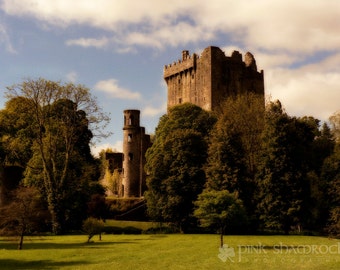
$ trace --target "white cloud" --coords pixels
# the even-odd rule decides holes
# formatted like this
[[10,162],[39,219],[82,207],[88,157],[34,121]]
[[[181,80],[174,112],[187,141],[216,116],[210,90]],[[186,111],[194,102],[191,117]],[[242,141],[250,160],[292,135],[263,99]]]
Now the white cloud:
[[277,54],[279,49],[287,53],[296,52],[307,54],[324,50],[337,50],[340,46],[340,37],[338,33],[340,12],[340,1],[308,0],[273,0],[269,1],[227,0],[189,0],[185,1],[179,0],[168,1],[150,0],[139,1],[131,0],[96,0],[2,0],[1,8],[8,14],[19,16],[30,16],[49,24],[64,27],[75,25],[85,25],[108,31],[108,39],[83,38],[67,41],[71,45],[104,47],[111,42],[126,43],[134,45],[150,46],[156,48],[163,48],[167,46],[185,45],[189,42],[198,42],[204,40],[209,40],[217,36],[226,35],[235,43],[240,44],[245,47],[270,51]]
[[142,109],[143,117],[153,117],[161,114],[165,114],[166,113],[167,103],[165,103],[161,105],[163,106],[158,107],[148,106]]
[[133,45],[139,45],[149,47],[154,47],[160,49],[164,48],[166,46],[174,46],[183,45],[187,44],[191,42],[204,41],[214,38],[214,33],[209,31],[208,30],[186,22],[177,22],[179,23],[167,25],[156,30],[152,29],[146,32],[132,32],[127,35],[124,40],[126,44]]
[[[228,44],[223,48],[229,56],[233,48],[238,48],[243,54],[248,50],[254,54],[259,68],[265,70],[266,91],[275,98],[279,98],[291,114],[310,114],[325,119],[333,112],[339,109],[337,102],[340,98],[339,84],[340,42],[340,1],[336,0],[284,0],[259,1],[236,0],[174,0],[170,1],[148,0],[139,1],[131,0],[72,0],[3,0],[0,7],[5,13],[15,16],[27,16],[38,20],[50,26],[65,27],[74,26],[89,26],[96,29],[104,30],[106,34],[100,38],[80,37],[66,41],[66,45],[73,46],[104,48],[113,45],[118,53],[135,52],[137,46],[156,48],[160,50],[170,46],[182,46],[192,43],[201,46],[201,42],[225,38]],[[115,79],[97,82],[95,88],[117,98],[130,99],[141,99],[140,94],[120,87]],[[331,55],[319,64],[311,65],[311,58],[317,53],[326,53]],[[6,32],[0,27],[0,40],[10,49]],[[144,115],[156,115],[160,108],[145,107]]]
[[66,43],[67,46],[79,46],[87,48],[88,47],[102,48],[106,47],[109,43],[109,39],[105,37],[97,39],[93,38],[83,38],[67,40]]
[[265,73],[266,87],[266,92],[276,99],[280,100],[286,108],[289,114],[298,116],[309,115],[313,116],[322,120],[326,120],[335,112],[339,110],[340,88],[339,82],[340,80],[340,66],[336,63],[340,63],[340,53],[336,55],[333,55],[318,63],[306,65],[296,69],[280,68],[272,69]]
[[67,0],[3,0],[1,6],[3,10],[9,14],[23,16],[31,16],[54,25],[65,26],[73,24],[84,24],[104,29],[114,30],[123,24],[130,23],[132,24],[149,21],[151,23],[159,23],[164,21],[164,17],[176,17],[179,8],[183,9],[188,5],[180,0],[175,0],[168,2],[153,0],[138,1],[130,0],[123,1],[115,0],[75,0],[71,1]]
[[115,79],[110,79],[106,80],[98,81],[94,87],[96,90],[101,91],[107,93],[112,97],[120,99],[131,99],[129,100],[137,99],[137,100],[141,98],[141,94],[137,92],[133,92],[127,89],[123,88],[118,85],[118,81]]
[[107,143],[97,145],[93,145],[91,148],[91,152],[95,157],[99,157],[99,153],[103,150],[110,149],[116,152],[122,152],[123,148],[123,141],[117,141],[113,144]]

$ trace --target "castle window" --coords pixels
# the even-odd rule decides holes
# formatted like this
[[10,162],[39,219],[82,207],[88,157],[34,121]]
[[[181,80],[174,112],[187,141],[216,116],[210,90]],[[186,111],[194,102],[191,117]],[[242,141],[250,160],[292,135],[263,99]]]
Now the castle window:
[[132,161],[133,159],[133,153],[129,153],[128,155],[129,161]]
[[178,98],[180,99],[178,101],[180,105],[182,102],[182,98]]
[[128,125],[133,125],[134,119],[133,115],[132,117],[131,115],[128,121]]
[[132,134],[128,134],[128,142],[131,142],[132,140],[133,135]]

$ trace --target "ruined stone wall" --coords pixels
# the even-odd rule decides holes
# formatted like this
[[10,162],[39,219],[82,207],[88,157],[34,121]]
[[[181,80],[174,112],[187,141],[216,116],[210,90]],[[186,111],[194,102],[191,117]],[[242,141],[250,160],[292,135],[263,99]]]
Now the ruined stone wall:
[[[103,177],[100,182],[106,189],[106,195],[108,196],[123,197],[122,182],[123,173],[122,175],[123,156],[123,153],[111,152],[106,152],[105,155],[106,164],[105,165],[105,173]],[[117,173],[119,175],[114,175]]]

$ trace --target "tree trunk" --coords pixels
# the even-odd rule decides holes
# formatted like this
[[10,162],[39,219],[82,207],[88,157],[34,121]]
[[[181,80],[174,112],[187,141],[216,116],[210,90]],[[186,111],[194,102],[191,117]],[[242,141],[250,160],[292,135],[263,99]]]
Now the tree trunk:
[[220,229],[220,247],[223,247],[224,243],[223,234],[224,236],[225,227],[222,225]]
[[62,230],[62,225],[60,219],[60,213],[59,208],[56,202],[53,201],[55,200],[49,199],[48,201],[49,207],[49,211],[51,215],[52,228],[52,232],[56,235],[57,235],[61,234]]
[[24,237],[24,229],[22,229],[20,236],[19,242],[18,245],[18,250],[22,250],[23,243]]

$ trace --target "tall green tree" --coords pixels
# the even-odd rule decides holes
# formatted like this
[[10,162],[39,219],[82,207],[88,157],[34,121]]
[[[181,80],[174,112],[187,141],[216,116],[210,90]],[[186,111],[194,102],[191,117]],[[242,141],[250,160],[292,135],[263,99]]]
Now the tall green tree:
[[[324,203],[323,204],[324,208],[322,209],[328,219],[327,226],[328,231],[331,236],[340,237],[340,171],[340,112],[337,112],[330,117],[330,122],[331,128],[330,130],[335,142],[334,151],[324,161],[321,173],[321,179]],[[328,136],[328,129],[327,134]]]
[[310,221],[308,225],[310,229],[317,230],[323,230],[328,222],[329,214],[329,180],[324,174],[323,169],[324,165],[332,154],[334,152],[335,142],[333,135],[330,128],[327,123],[324,123],[321,128],[316,131],[314,140],[309,150],[308,159],[309,171],[307,176],[310,184],[310,193],[309,209],[311,213]]
[[[9,99],[17,98],[21,97],[27,100],[26,106],[27,114],[31,117],[30,122],[30,129],[33,139],[33,156],[30,162],[34,164],[30,170],[30,175],[35,175],[37,179],[41,178],[43,183],[43,187],[47,197],[47,201],[52,219],[52,226],[53,232],[57,234],[62,231],[62,221],[64,213],[60,207],[63,205],[64,193],[69,187],[68,182],[71,177],[70,172],[71,164],[75,165],[80,157],[83,159],[88,159],[89,148],[88,143],[92,137],[91,130],[100,131],[104,129],[96,129],[100,125],[105,125],[109,118],[104,114],[98,106],[96,100],[90,93],[89,89],[81,85],[67,84],[63,85],[58,82],[49,81],[42,79],[36,80],[27,80],[20,84],[8,88],[7,95]],[[86,144],[82,143],[85,138]]]
[[259,208],[263,222],[267,228],[278,230],[282,230],[288,233],[292,225],[300,227],[305,225],[309,215],[310,186],[307,175],[309,171],[309,151],[315,136],[315,126],[310,124],[309,120],[287,116],[280,102],[276,101],[269,104],[265,117],[265,125],[263,135],[263,147],[260,170],[258,174],[259,192]]
[[[241,95],[229,98],[224,104],[218,116],[218,120],[210,134],[208,162],[206,168],[207,179],[206,188],[212,190],[227,190],[231,192],[237,192],[238,196],[243,202],[249,216],[254,216],[255,208],[254,197],[256,185],[255,175],[258,165],[258,157],[261,147],[261,134],[264,122],[264,101],[262,96],[258,96],[252,93]],[[253,217],[251,219],[255,220],[257,218]]]
[[326,215],[327,219],[327,229],[330,235],[338,237],[340,236],[340,179],[340,147],[337,143],[334,153],[325,160],[324,165],[322,169],[322,174],[321,178],[324,184],[326,191],[327,196],[323,197],[325,201],[322,204],[326,206],[323,209]]
[[196,199],[198,194],[202,191],[205,181],[205,174],[203,168],[206,161],[207,153],[207,140],[209,132],[215,122],[215,118],[211,114],[192,104],[184,104],[171,108],[168,114],[162,117],[156,129],[155,140],[153,145],[147,152],[146,158],[147,160],[146,168],[149,174],[147,181],[148,190],[145,194],[147,202],[148,212],[152,219],[159,221],[165,221],[172,222],[178,226],[181,230],[185,230],[192,217],[194,207],[193,203]]

